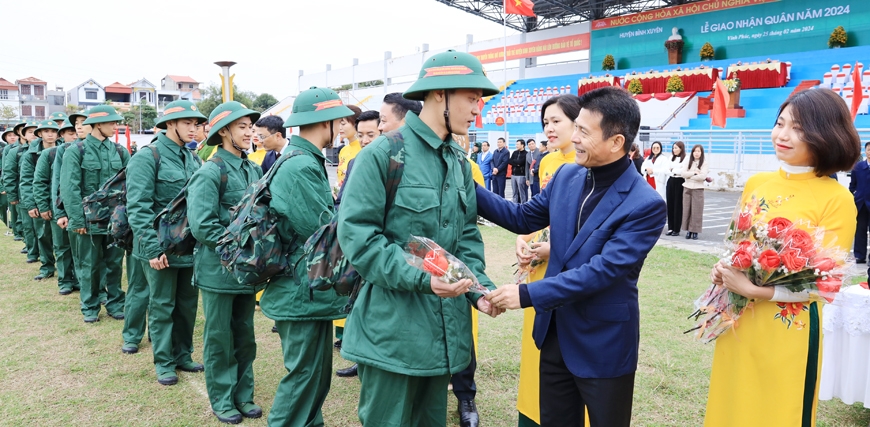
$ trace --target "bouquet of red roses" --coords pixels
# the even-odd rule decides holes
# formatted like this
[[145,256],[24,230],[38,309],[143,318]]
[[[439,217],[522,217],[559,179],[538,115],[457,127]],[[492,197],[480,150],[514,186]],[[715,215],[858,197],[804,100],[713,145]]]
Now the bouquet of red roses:
[[438,278],[447,283],[455,283],[464,279],[470,279],[473,283],[469,290],[484,294],[488,294],[490,290],[481,285],[473,273],[464,263],[442,248],[435,242],[428,238],[411,235],[405,248],[404,257],[408,263]]
[[[835,296],[839,292],[851,266],[847,253],[833,246],[825,247],[823,243],[824,230],[820,228],[802,227],[783,217],[776,217],[767,221],[763,219],[754,219],[759,210],[751,208],[758,203],[753,199],[749,206],[737,212],[730,225],[726,238],[727,251],[722,262],[744,271],[751,282],[757,286],[782,286],[793,292],[808,292],[809,296],[817,296],[828,302],[832,302]],[[712,341],[729,329],[736,328],[738,318],[751,303],[746,297],[733,293],[718,285],[712,285],[695,303],[696,311],[689,317],[698,321],[695,327],[686,332],[697,331],[696,338],[705,343]],[[790,325],[792,320],[784,309],[782,320]]]

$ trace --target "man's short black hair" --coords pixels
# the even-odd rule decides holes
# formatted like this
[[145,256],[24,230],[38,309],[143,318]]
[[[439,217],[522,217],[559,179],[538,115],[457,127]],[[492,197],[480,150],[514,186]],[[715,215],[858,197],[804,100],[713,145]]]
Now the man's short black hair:
[[378,121],[380,120],[380,116],[379,111],[369,110],[359,114],[355,122],[355,129],[359,130],[358,129],[359,123],[373,120]]
[[548,140],[543,140],[539,143],[544,147],[547,147],[548,142],[546,141]]
[[385,95],[383,103],[391,105],[394,113],[399,120],[404,119],[407,112],[411,111],[418,115],[419,115],[422,109],[422,102],[410,100],[403,98],[402,93],[396,92]]
[[522,139],[518,139],[516,142],[517,144],[522,146],[525,147],[526,145],[525,141]]
[[865,142],[864,148],[867,149],[869,146],[870,148],[870,142],[869,140],[866,144]]
[[533,139],[529,139],[525,142],[528,144],[531,143],[535,143],[537,142]]
[[581,108],[601,115],[600,127],[603,133],[602,137],[606,140],[620,133],[625,138],[624,145],[624,150],[626,154],[630,151],[630,147],[636,136],[639,129],[641,116],[637,103],[627,91],[618,87],[611,86],[596,89],[586,93],[580,97]]
[[255,124],[255,126],[267,129],[270,134],[280,132],[282,138],[286,138],[286,131],[283,125],[284,121],[279,116],[273,115],[269,115],[260,118]]
[[497,141],[506,142],[506,140],[504,138],[500,137],[497,140]]

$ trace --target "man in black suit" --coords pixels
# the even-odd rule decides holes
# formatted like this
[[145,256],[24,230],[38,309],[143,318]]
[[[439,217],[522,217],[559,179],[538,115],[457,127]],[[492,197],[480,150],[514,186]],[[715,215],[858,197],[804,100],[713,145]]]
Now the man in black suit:
[[857,263],[861,264],[866,262],[868,228],[870,228],[870,142],[865,143],[865,152],[867,159],[858,162],[852,170],[849,188],[853,195],[858,212],[857,219],[857,224],[853,251]]
[[260,133],[258,136],[262,144],[264,149],[268,150],[261,165],[264,175],[277,160],[287,143],[285,127],[283,127],[283,120],[278,116],[271,115],[260,118],[255,125]]
[[506,142],[504,138],[498,138],[497,145],[497,149],[493,152],[492,163],[492,191],[504,199],[505,196],[505,192],[507,168],[510,157],[510,153],[506,146]]

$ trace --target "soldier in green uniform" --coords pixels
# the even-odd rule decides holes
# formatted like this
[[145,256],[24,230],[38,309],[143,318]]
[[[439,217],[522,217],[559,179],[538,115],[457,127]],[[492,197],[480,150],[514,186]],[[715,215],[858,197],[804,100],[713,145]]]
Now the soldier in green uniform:
[[[41,264],[39,274],[33,279],[38,281],[55,276],[55,256],[53,248],[51,213],[46,205],[46,211],[39,210],[35,202],[34,193],[34,181],[36,165],[40,155],[45,149],[55,147],[58,136],[59,127],[53,120],[46,120],[41,122],[35,133],[37,139],[32,142],[22,157],[20,164],[20,205],[26,210],[35,231]],[[44,211],[48,216],[48,221],[41,215]],[[50,180],[51,175],[46,175],[45,179]],[[51,188],[49,180],[46,187]]]
[[471,362],[472,336],[470,304],[493,317],[500,313],[478,293],[469,291],[471,280],[447,283],[407,264],[402,255],[402,247],[411,234],[430,238],[466,264],[485,287],[495,289],[493,283],[485,276],[484,249],[477,223],[475,184],[464,152],[450,134],[465,136],[479,111],[477,104],[481,96],[495,95],[499,91],[484,74],[481,63],[472,55],[452,50],[434,55],[425,61],[418,79],[403,96],[407,99],[425,101],[420,116],[408,112],[405,125],[396,130],[404,140],[404,171],[391,206],[387,206],[386,179],[390,156],[390,142],[385,136],[379,137],[357,156],[338,216],[338,238],[345,255],[365,280],[348,320],[341,352],[343,358],[357,363],[361,388],[358,414],[363,426],[446,425],[447,387],[451,375],[463,371]]
[[[17,206],[17,200],[14,204],[12,199],[8,199],[10,195],[6,187],[6,180],[9,179],[11,183],[18,179],[11,174],[11,171],[8,175],[5,171],[10,171],[15,167],[12,160],[15,156],[8,156],[9,152],[13,149],[24,143],[23,137],[20,133],[21,128],[26,124],[25,120],[15,125],[12,130],[15,142],[8,145],[3,149],[3,168],[4,172],[2,175],[2,188],[3,192],[7,197],[7,204],[11,226],[15,241],[24,241],[21,219],[18,217]],[[27,253],[26,246],[22,253]]]
[[241,422],[243,417],[260,418],[263,410],[253,402],[254,382],[252,365],[256,356],[256,346],[254,330],[255,294],[260,288],[240,284],[222,265],[214,248],[230,222],[230,208],[239,202],[248,186],[262,176],[261,168],[246,158],[245,150],[251,146],[253,124],[261,115],[234,100],[220,105],[212,112],[209,121],[212,128],[205,143],[216,148],[216,153],[193,177],[188,188],[188,216],[192,234],[200,244],[195,254],[195,284],[201,293],[206,321],[203,333],[206,386],[213,412],[220,421],[233,424]]
[[[71,245],[73,232],[68,227],[68,219],[60,193],[60,175],[64,153],[73,144],[84,139],[91,130],[90,126],[82,125],[87,116],[87,111],[71,113],[68,118],[73,130],[73,136],[65,136],[63,131],[64,143],[58,145],[51,170],[51,204],[53,211],[53,221],[63,232],[61,238],[61,253],[56,252],[57,266],[60,271],[62,263],[70,262],[69,267],[73,279],[72,286],[73,291],[81,290],[78,278],[80,274],[78,270],[80,263],[77,257],[75,245]],[[99,300],[103,302],[107,299],[104,280],[100,286]],[[62,274],[58,282],[64,281]],[[68,252],[62,249],[68,247]]]
[[8,156],[4,156],[4,185],[7,191],[7,196],[10,204],[15,206],[25,243],[25,247],[27,256],[26,263],[34,263],[39,261],[39,250],[36,240],[35,231],[31,217],[21,202],[20,185],[21,181],[20,166],[25,153],[29,150],[30,144],[37,139],[34,132],[39,125],[38,121],[28,121],[18,129],[21,137],[18,146],[10,149]]
[[116,247],[107,248],[108,240],[108,230],[85,222],[82,199],[96,191],[129,162],[129,154],[109,140],[117,124],[123,118],[109,105],[100,105],[90,109],[87,118],[83,123],[92,127],[92,131],[81,144],[72,145],[64,152],[60,178],[60,193],[68,218],[68,226],[75,234],[71,236],[71,244],[76,248],[74,254],[78,256],[81,309],[86,324],[99,321],[100,303],[99,294],[102,280],[106,283],[107,293],[106,309],[110,317],[120,320],[124,318],[124,294],[120,286],[122,269],[123,250]]
[[[58,277],[59,295],[70,295],[78,285],[75,275],[72,257],[70,250],[69,237],[65,229],[61,228],[55,220],[55,207],[52,194],[55,187],[53,169],[59,146],[74,141],[76,137],[74,126],[70,124],[69,120],[64,120],[59,130],[61,140],[56,143],[55,147],[46,147],[40,154],[36,164],[33,183],[33,200],[43,220],[50,223],[53,248],[53,252],[56,258],[56,266]],[[46,132],[42,131],[44,141]]]
[[[203,365],[192,361],[193,333],[197,309],[198,295],[192,283],[193,271],[193,256],[174,256],[163,253],[153,223],[156,215],[178,195],[192,175],[200,168],[201,161],[183,145],[194,139],[196,125],[206,119],[192,102],[182,100],[168,104],[156,126],[161,130],[148,148],[140,150],[131,160],[127,173],[127,202],[128,218],[134,234],[133,261],[140,263],[148,284],[149,298],[135,297],[137,317],[141,318],[141,308],[144,303],[148,308],[148,323],[153,349],[153,356],[158,382],[163,385],[175,385],[178,380],[176,369],[188,372],[202,372]],[[142,337],[139,324],[136,331],[125,331],[123,350],[137,346]],[[137,296],[143,291],[136,289]]]
[[280,217],[278,230],[284,242],[296,241],[289,257],[289,265],[295,268],[292,274],[273,278],[260,299],[262,313],[275,321],[282,345],[286,375],[279,383],[268,421],[270,426],[323,426],[321,409],[329,390],[332,371],[332,321],[346,316],[341,311],[348,299],[339,297],[333,292],[311,292],[304,261],[298,262],[303,255],[302,244],[322,226],[329,222],[334,214],[334,201],[328,179],[322,150],[331,144],[338,132],[341,118],[353,116],[353,111],[346,107],[335,92],[327,88],[312,88],[301,93],[294,102],[290,116],[284,123],[285,127],[299,126],[299,135],[292,136],[284,155],[297,151],[302,153],[274,166],[278,167],[270,185],[272,197],[271,207]]
[[[3,155],[7,152],[7,148],[18,142],[18,136],[15,132],[14,127],[7,127],[0,136],[0,182],[2,182],[2,161]],[[7,225],[10,229],[14,228],[14,220],[11,221],[7,213],[8,207],[8,202],[5,190],[0,187],[0,209],[4,210],[0,217],[5,225]],[[11,234],[8,230],[5,235],[9,236]]]

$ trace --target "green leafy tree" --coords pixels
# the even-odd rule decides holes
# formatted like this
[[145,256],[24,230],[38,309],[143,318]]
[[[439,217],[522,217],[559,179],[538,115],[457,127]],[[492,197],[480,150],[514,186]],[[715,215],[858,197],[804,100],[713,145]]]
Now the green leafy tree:
[[67,104],[65,108],[65,111],[67,115],[73,114],[80,111],[82,110],[76,105],[74,104]]
[[[154,127],[157,117],[157,111],[151,104],[144,103],[133,106],[129,111],[121,113],[124,120],[123,124],[129,126],[135,132],[140,132],[144,129],[150,129]],[[141,111],[141,129],[139,128],[140,120],[140,109]]]
[[4,123],[11,124],[16,117],[18,117],[18,113],[17,109],[13,106],[9,105],[0,106],[0,119],[2,119]]
[[[222,103],[221,86],[213,84],[201,90],[203,97],[200,101],[196,103],[197,107],[207,118],[217,106]],[[250,109],[255,106],[254,100],[258,97],[256,94],[250,91],[240,91],[235,84],[233,87],[234,96],[234,100],[241,103]]]
[[253,105],[253,109],[262,112],[274,105],[278,103],[278,101],[275,97],[270,94],[266,93],[262,93],[254,99]]

